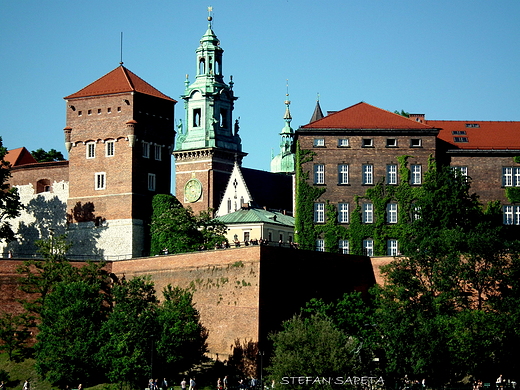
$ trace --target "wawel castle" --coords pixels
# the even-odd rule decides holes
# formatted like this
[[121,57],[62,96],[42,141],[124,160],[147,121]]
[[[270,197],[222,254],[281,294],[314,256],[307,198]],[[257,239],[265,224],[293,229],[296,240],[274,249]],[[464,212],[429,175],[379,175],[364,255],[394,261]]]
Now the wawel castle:
[[[359,207],[363,224],[375,224],[374,205],[365,199],[356,200],[382,179],[390,186],[401,183],[400,160],[405,155],[409,174],[406,178],[412,186],[421,186],[431,156],[439,163],[452,166],[472,179],[472,190],[478,194],[482,202],[497,200],[502,203],[504,224],[520,225],[520,207],[507,189],[520,186],[520,165],[515,157],[520,156],[520,122],[434,120],[419,114],[407,118],[362,102],[324,116],[318,101],[309,123],[294,131],[291,127],[290,101],[285,101],[286,108],[280,138],[280,151],[271,161],[271,173],[247,168],[247,154],[243,151],[240,134],[248,131],[233,116],[235,98],[233,79],[224,77],[223,50],[213,30],[211,18],[195,52],[197,66],[195,80],[185,79],[185,91],[179,91],[185,110],[182,118],[174,118],[175,99],[167,96],[122,65],[66,98],[64,138],[68,161],[37,163],[24,146],[10,151],[6,158],[12,165],[11,186],[17,187],[25,209],[13,225],[19,240],[2,244],[3,256],[28,257],[37,252],[33,241],[65,233],[74,244],[71,255],[81,259],[124,260],[148,255],[151,200],[155,194],[170,193],[172,176],[171,159],[175,160],[175,194],[181,203],[197,212],[210,208],[229,228],[230,240],[247,241],[261,238],[273,243],[290,243],[295,240],[294,221],[295,202],[301,201],[294,176],[298,163],[307,175],[306,184],[324,190],[318,199],[312,199],[311,217],[316,227],[326,222],[326,204],[332,205],[337,209],[338,224],[348,227],[354,208]],[[373,237],[363,237],[356,243],[341,239],[334,248],[326,248],[322,237],[317,233],[313,250],[360,254],[375,255]],[[399,205],[390,201],[385,212],[385,224],[396,224]],[[296,147],[313,152],[313,157],[307,161],[295,161]],[[399,242],[390,238],[387,243],[387,255],[398,255]]]

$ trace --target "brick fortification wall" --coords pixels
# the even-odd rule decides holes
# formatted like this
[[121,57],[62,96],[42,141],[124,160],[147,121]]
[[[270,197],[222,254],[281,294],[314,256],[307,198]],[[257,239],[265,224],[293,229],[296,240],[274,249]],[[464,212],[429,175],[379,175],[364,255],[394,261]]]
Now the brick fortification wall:
[[[345,292],[356,291],[364,293],[376,282],[369,257],[298,250],[268,246],[250,246],[241,248],[142,258],[109,262],[106,268],[121,278],[124,274],[126,278],[149,275],[155,284],[159,299],[162,299],[162,291],[168,284],[191,289],[194,294],[194,303],[200,314],[203,325],[209,330],[208,345],[210,357],[226,360],[231,353],[235,340],[259,342],[261,350],[269,347],[266,343],[269,333],[280,329],[282,321],[289,319],[312,298],[322,298],[328,301],[339,299]],[[16,268],[22,264],[21,260],[1,259],[0,264],[0,309],[15,313],[21,312],[22,307],[16,300],[25,297],[18,289]],[[84,263],[73,263],[79,266]]]
[[242,248],[191,253],[179,255],[146,258],[113,262],[112,269],[116,275],[129,277],[141,275],[150,275],[159,293],[169,284],[193,289],[195,304],[200,313],[202,322],[209,331],[208,344],[210,356],[225,359],[231,354],[235,340],[260,342],[260,349],[264,346],[269,333],[280,328],[282,321],[291,318],[310,298],[339,299],[345,292],[358,291],[365,293],[376,282],[369,257],[332,254],[266,246],[251,246]]

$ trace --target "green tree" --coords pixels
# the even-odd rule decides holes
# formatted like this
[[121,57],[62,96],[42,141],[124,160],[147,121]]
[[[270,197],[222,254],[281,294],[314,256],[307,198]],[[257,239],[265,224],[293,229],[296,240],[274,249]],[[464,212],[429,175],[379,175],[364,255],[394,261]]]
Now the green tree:
[[48,295],[41,313],[41,322],[38,326],[39,332],[35,348],[36,354],[36,369],[39,374],[54,385],[65,387],[66,384],[75,386],[79,383],[99,383],[102,379],[96,355],[103,341],[100,337],[100,330],[107,314],[108,307],[104,303],[104,297],[101,292],[99,284],[93,284],[82,281],[63,281],[58,283]]
[[36,150],[31,152],[31,155],[39,162],[64,161],[65,159],[62,153],[54,149],[50,149],[47,153],[44,149],[40,148]]
[[211,218],[211,210],[203,212],[198,216],[194,214],[191,208],[184,208],[180,202],[172,195],[158,194],[153,199],[152,205],[153,209],[151,227],[151,255],[157,255],[163,253],[164,248],[170,253],[180,253],[198,250],[201,248],[212,248],[216,242],[220,243],[225,239],[224,235],[225,231],[225,225]]
[[164,300],[158,308],[157,315],[160,336],[156,343],[156,347],[159,360],[165,363],[163,368],[169,372],[179,372],[186,371],[194,365],[202,362],[207,349],[206,341],[208,334],[207,330],[201,324],[198,310],[194,306],[192,300],[193,294],[187,290],[169,285],[163,291]]
[[31,294],[31,298],[24,300],[24,306],[29,312],[37,314],[41,312],[47,296],[52,290],[56,284],[62,281],[73,279],[77,271],[66,258],[65,254],[71,245],[67,240],[66,236],[55,237],[51,236],[48,240],[37,240],[38,252],[43,256],[43,260],[25,260],[22,266],[18,267],[17,272],[22,276],[19,280],[21,290],[26,293]]
[[0,345],[0,351],[4,351],[7,352],[9,360],[12,360],[15,355],[19,354],[23,351],[30,336],[29,326],[30,322],[25,315],[15,315],[11,313],[3,312],[5,313],[0,314],[0,341],[2,342]]
[[21,202],[16,188],[11,188],[8,181],[11,176],[11,168],[10,163],[5,160],[5,157],[7,153],[7,149],[3,145],[1,136],[0,139],[0,240],[11,241],[15,239],[15,234],[9,221],[19,216],[23,206]]
[[293,377],[328,378],[344,377],[350,373],[357,372],[359,362],[357,356],[358,341],[347,335],[336,327],[331,319],[319,314],[315,314],[306,319],[301,316],[295,316],[291,319],[283,323],[283,330],[270,336],[274,346],[273,354],[270,365],[267,369],[272,379],[279,383],[284,384],[283,388],[294,389],[322,389],[345,388],[342,385],[320,381],[301,384],[291,382],[286,378]]
[[96,357],[103,368],[109,381],[117,383],[122,387],[131,388],[139,387],[146,378],[152,376],[153,352],[157,341],[158,327],[156,317],[158,304],[153,283],[147,278],[137,277],[129,280],[122,280],[120,284],[113,286],[114,307],[107,319],[103,324],[100,334],[103,343]]
[[501,371],[510,366],[504,357],[511,355],[508,345],[518,345],[518,332],[507,327],[508,322],[499,303],[503,301],[502,287],[512,285],[510,270],[516,249],[506,239],[498,207],[492,203],[485,211],[475,195],[470,193],[470,180],[458,174],[447,167],[429,170],[416,205],[419,218],[412,223],[401,246],[402,257],[382,268],[387,283],[375,289],[377,301],[376,321],[379,331],[385,340],[384,346],[388,363],[388,372],[397,377],[407,374],[427,377],[442,384],[456,378],[461,379],[467,375],[491,375],[491,371]]

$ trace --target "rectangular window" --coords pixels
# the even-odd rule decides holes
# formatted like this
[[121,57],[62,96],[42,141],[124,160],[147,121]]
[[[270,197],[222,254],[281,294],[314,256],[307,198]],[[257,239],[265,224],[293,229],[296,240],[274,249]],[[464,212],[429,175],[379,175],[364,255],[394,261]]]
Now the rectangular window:
[[420,139],[411,139],[410,142],[410,147],[414,148],[421,147],[422,145],[422,140]]
[[148,176],[148,190],[151,191],[155,191],[156,189],[156,175],[151,173],[149,173]]
[[322,138],[316,138],[315,140],[314,138],[313,146],[316,147],[324,147],[325,145],[324,139]]
[[107,141],[106,144],[106,155],[107,157],[111,157],[114,156],[115,152],[115,142],[113,141]]
[[392,185],[396,185],[398,184],[397,175],[397,165],[395,164],[388,164],[387,167],[386,172],[386,176],[387,184]]
[[391,239],[387,240],[387,255],[390,256],[397,256],[398,254],[398,241],[394,239]]
[[363,241],[363,251],[365,256],[373,256],[373,240],[371,239],[366,239],[364,240]]
[[362,180],[362,184],[367,185],[372,185],[373,183],[373,165],[370,164],[366,164],[362,166],[363,173]]
[[250,239],[250,233],[249,231],[245,231],[243,234],[243,240],[244,242],[248,242]]
[[349,241],[347,240],[339,240],[339,245],[338,243],[339,251],[342,254],[349,254],[350,250],[349,249]]
[[386,140],[386,147],[392,148],[393,147],[397,147],[398,145],[397,139],[393,138],[390,138]]
[[468,137],[454,137],[454,142],[459,143],[465,143],[469,142],[469,141]]
[[468,175],[468,170],[467,166],[453,166],[452,169],[454,171],[455,175],[460,176],[467,177]]
[[338,222],[341,223],[349,223],[349,203],[339,203],[338,206]]
[[362,147],[373,147],[373,139],[362,139]]
[[324,239],[317,239],[316,242],[316,251],[322,252],[326,252],[325,251]]
[[338,184],[342,185],[346,185],[349,184],[349,165],[347,164],[339,164],[338,167]]
[[156,145],[155,144],[154,149],[155,160],[160,161],[161,161],[162,157],[162,150],[161,145]]
[[421,165],[411,165],[411,184],[414,185],[418,185],[422,184],[422,182]]
[[412,203],[411,207],[412,217],[412,221],[419,220],[420,218],[420,213],[421,209],[420,206],[416,205],[417,204]]
[[95,158],[95,148],[96,144],[94,143],[87,143],[86,153],[86,157],[89,159]]
[[507,206],[503,206],[503,214],[504,222],[502,222],[506,225],[520,225],[520,206],[515,206],[509,205]]
[[397,223],[398,219],[398,205],[394,203],[389,203],[387,206],[387,221],[388,223],[393,224]]
[[373,204],[371,203],[364,203],[363,206],[363,223],[367,223],[368,224],[373,223]]
[[325,204],[323,203],[315,203],[314,206],[314,222],[317,223],[324,223],[325,215]]
[[338,139],[338,147],[344,147],[342,148],[349,147],[349,140],[348,138],[344,138],[342,139]]
[[106,173],[104,172],[97,172],[99,173],[95,173],[95,190],[102,190],[106,189]]
[[502,184],[505,187],[516,187],[520,186],[520,167],[503,167]]
[[143,150],[142,152],[142,156],[145,158],[149,158],[150,154],[150,144],[148,142],[144,142],[143,140],[142,145]]
[[315,164],[314,167],[314,184],[324,184],[325,182],[324,178],[325,168],[324,164]]

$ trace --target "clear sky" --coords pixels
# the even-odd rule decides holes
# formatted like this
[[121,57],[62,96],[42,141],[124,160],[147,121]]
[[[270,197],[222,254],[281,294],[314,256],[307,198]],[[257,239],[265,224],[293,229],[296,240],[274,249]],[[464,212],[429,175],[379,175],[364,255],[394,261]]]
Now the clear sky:
[[[278,154],[288,81],[294,129],[309,122],[318,96],[323,110],[339,110],[363,101],[384,109],[426,114],[426,119],[477,120],[520,120],[520,0],[257,0],[211,0],[128,0],[124,1],[76,0],[0,0],[0,134],[8,150],[23,146],[29,150],[53,148],[64,152],[65,103],[63,97],[75,92],[117,67],[120,61],[120,35],[123,31],[123,60],[126,67],[168,96],[180,101],[186,73],[192,80],[196,69],[195,50],[207,27],[207,6],[213,6],[213,28],[224,50],[223,71],[227,83],[233,75],[235,95],[239,97],[235,105],[234,118],[240,117],[243,150],[249,154],[242,165],[269,171],[271,150]],[[183,102],[178,102],[175,114],[176,119],[184,117]]]

